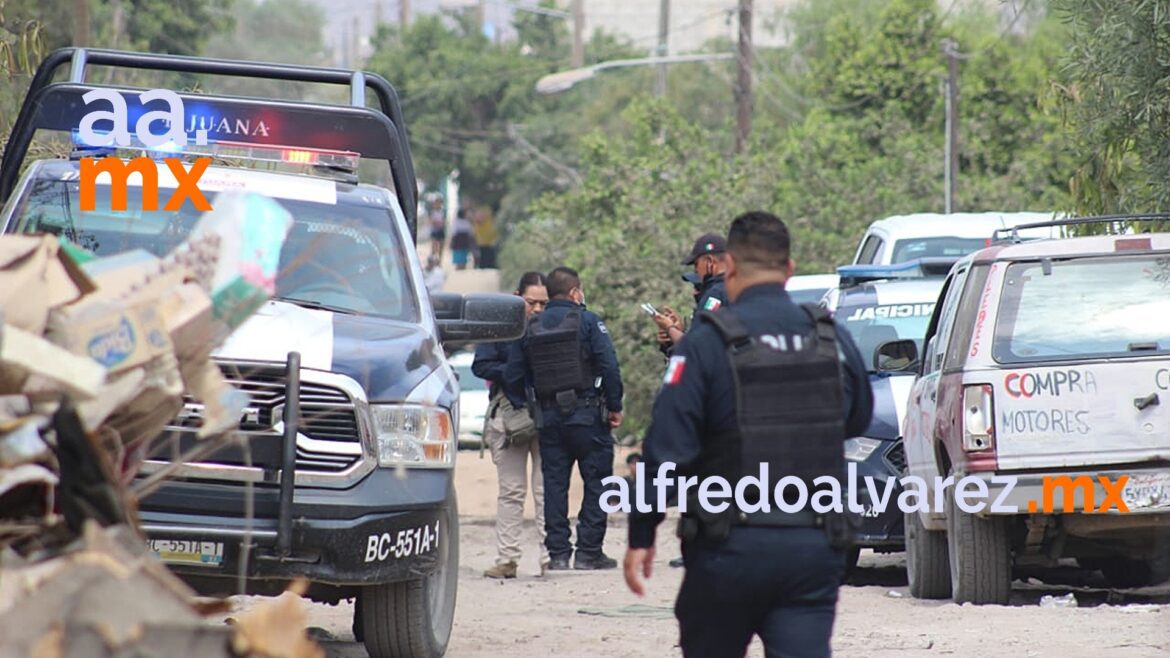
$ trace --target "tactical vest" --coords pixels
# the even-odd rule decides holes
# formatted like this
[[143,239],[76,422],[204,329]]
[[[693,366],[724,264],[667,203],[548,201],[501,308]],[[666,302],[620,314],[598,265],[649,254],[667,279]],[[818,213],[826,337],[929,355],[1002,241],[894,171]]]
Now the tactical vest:
[[527,341],[527,355],[533,378],[533,387],[537,398],[542,402],[550,402],[560,393],[567,391],[585,392],[594,388],[594,376],[591,362],[580,340],[581,310],[575,309],[569,311],[560,323],[551,327],[545,327],[540,316],[534,317],[529,325]]
[[843,449],[845,430],[842,375],[834,324],[825,309],[806,303],[803,308],[814,321],[815,330],[807,335],[783,335],[764,339],[753,337],[731,310],[701,313],[701,318],[713,324],[723,337],[734,378],[738,427],[717,437],[702,448],[697,469],[700,476],[719,475],[734,483],[744,476],[758,477],[762,461],[768,463],[768,492],[771,497],[776,482],[783,476],[795,476],[804,480],[811,497],[814,478],[827,475],[843,479],[846,470]]

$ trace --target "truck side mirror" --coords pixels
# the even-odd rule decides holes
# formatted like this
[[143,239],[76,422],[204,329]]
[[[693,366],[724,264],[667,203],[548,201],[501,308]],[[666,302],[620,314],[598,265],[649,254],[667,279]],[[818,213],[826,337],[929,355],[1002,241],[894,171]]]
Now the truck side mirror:
[[526,328],[525,304],[522,298],[515,295],[495,293],[477,293],[464,295],[456,293],[434,293],[430,298],[444,348],[455,349],[470,343],[492,342],[513,340],[522,336]]
[[903,372],[913,370],[917,365],[919,356],[916,341],[907,339],[883,342],[875,349],[873,366],[877,372]]

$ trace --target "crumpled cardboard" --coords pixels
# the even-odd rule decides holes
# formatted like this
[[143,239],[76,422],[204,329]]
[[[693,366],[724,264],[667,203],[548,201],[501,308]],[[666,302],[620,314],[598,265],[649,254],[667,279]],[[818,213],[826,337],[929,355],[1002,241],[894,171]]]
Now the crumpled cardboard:
[[135,303],[86,301],[77,306],[58,309],[51,313],[47,335],[51,340],[76,354],[89,357],[112,373],[139,366],[156,357],[174,352],[164,320],[158,312],[156,300],[144,300]]
[[23,418],[6,422],[0,422],[0,469],[13,467],[49,459],[51,454],[50,448],[42,438],[40,434],[40,419],[34,418]]
[[0,309],[4,310],[5,322],[22,330],[38,336],[43,332],[49,311],[53,308],[73,301],[95,289],[95,285],[73,260],[61,251],[59,242],[51,236],[7,235],[0,242]]
[[204,616],[223,612],[224,604],[208,605],[156,558],[142,539],[124,525],[104,529],[89,521],[79,542],[61,555],[45,560],[11,566],[0,580],[0,655],[64,658],[109,658],[135,656],[173,656],[283,658],[324,658],[324,651],[305,634],[306,615],[301,598],[291,592],[243,613],[234,625],[212,624]]
[[107,375],[106,369],[92,359],[76,355],[38,336],[9,324],[1,324],[0,329],[0,395],[16,393],[36,394],[46,390],[63,391],[81,399],[88,399],[98,395]]

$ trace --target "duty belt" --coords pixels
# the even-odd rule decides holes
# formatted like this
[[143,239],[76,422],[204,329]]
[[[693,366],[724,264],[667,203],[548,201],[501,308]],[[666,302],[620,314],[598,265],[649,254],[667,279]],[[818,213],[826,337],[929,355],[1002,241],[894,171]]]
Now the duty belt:
[[733,525],[760,527],[824,527],[824,517],[810,509],[804,509],[796,512],[789,513],[778,510],[772,510],[771,512],[737,513]]
[[[602,406],[603,402],[601,398],[596,396],[589,396],[587,397],[577,397],[573,403],[576,408],[594,408]],[[556,409],[560,407],[556,400],[549,400],[541,401],[542,408],[547,409]]]

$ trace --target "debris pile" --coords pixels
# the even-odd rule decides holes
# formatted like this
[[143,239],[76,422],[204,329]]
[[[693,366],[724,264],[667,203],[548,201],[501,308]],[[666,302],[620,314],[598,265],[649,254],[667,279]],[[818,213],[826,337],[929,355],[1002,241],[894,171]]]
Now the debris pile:
[[[207,627],[194,593],[157,561],[138,531],[131,483],[167,425],[180,413],[186,394],[202,403],[201,444],[214,447],[228,440],[248,402],[247,395],[227,384],[210,353],[273,294],[280,252],[292,218],[276,201],[252,194],[221,194],[188,237],[162,259],[139,249],[101,258],[53,235],[0,235],[0,654],[42,656],[199,655],[259,655],[236,629]],[[317,656],[302,646],[289,656]]]

